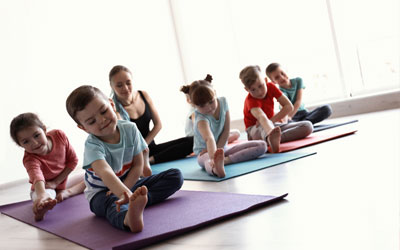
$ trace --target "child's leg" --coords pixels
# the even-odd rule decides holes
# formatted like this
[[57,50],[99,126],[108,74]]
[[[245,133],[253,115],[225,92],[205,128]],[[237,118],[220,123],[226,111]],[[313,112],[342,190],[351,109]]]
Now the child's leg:
[[125,216],[124,221],[124,225],[130,228],[131,232],[135,232],[134,233],[142,231],[144,226],[143,217],[143,212],[148,200],[147,199],[147,195],[148,191],[146,187],[147,186],[141,186],[136,189],[129,198],[129,201],[128,210]]
[[39,197],[34,190],[31,193],[31,198],[33,202],[33,212],[35,216],[35,221],[41,221],[44,217],[48,210],[50,210],[58,203],[55,199],[56,194],[55,190],[51,189],[45,189],[46,195],[43,197]]
[[324,105],[317,108],[310,112],[306,115],[305,120],[307,120],[309,121],[313,124],[320,122],[326,119],[331,115],[332,111],[330,105]]
[[95,215],[101,217],[105,217],[109,221],[111,225],[115,227],[123,230],[130,231],[130,228],[124,225],[124,221],[130,204],[124,204],[120,206],[120,212],[117,211],[117,206],[115,203],[119,198],[113,194],[107,196],[107,189],[96,194],[90,201],[90,209]]
[[305,119],[308,113],[306,110],[299,110],[301,111],[297,111],[295,115],[293,116],[291,120],[295,122],[297,121],[301,121]]
[[248,140],[266,140],[267,134],[261,126],[259,126],[253,125],[255,126],[248,127],[246,131],[247,132]]
[[159,163],[171,161],[184,158],[189,155],[193,152],[193,143],[194,137],[190,136],[188,137],[184,137],[163,143],[155,145],[151,149],[152,156],[154,163]]
[[313,125],[308,121],[299,121],[301,122],[296,122],[285,124],[280,126],[282,132],[281,135],[281,143],[296,140],[305,138],[313,132]]
[[144,160],[143,171],[142,176],[146,176],[145,177],[153,175],[152,174],[152,172],[149,160],[149,148],[146,148],[143,152],[143,162]]
[[259,140],[253,140],[251,141],[243,142],[232,147],[225,152],[225,156],[229,158],[230,159],[230,163],[235,163],[249,160],[254,159],[264,154],[267,150],[267,145],[265,141]]
[[162,201],[166,199],[180,189],[183,183],[183,178],[180,170],[176,169],[170,169],[157,174],[153,175],[149,177],[145,177],[139,180],[131,189],[132,191],[136,190],[139,186],[146,186],[148,190],[148,201],[147,205],[155,204]]
[[83,192],[85,188],[84,177],[85,173],[83,171],[82,173],[74,174],[69,176],[67,180],[66,189],[62,190],[57,190],[57,193],[56,198],[57,202],[61,202],[66,199],[70,197],[74,196]]
[[231,129],[229,135],[228,139],[228,143],[231,143],[236,140],[240,137],[240,131],[236,129]]
[[206,172],[210,174],[221,178],[225,177],[224,160],[224,153],[223,149],[217,149],[215,153],[214,154],[214,159],[210,159],[209,156],[208,152],[204,153],[205,154],[198,155],[197,160],[198,160],[198,164],[206,170]]

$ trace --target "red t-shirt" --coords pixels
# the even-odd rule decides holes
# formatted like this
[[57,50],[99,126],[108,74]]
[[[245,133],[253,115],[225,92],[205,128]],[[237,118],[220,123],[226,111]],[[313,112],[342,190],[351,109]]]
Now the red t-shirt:
[[[50,152],[46,155],[40,155],[29,153],[25,151],[23,159],[23,163],[28,173],[29,177],[29,181],[32,185],[31,189],[34,190],[34,186],[37,181],[42,181],[51,180],[55,178],[67,167],[73,170],[76,166],[78,162],[78,159],[74,150],[70,144],[64,132],[60,130],[52,130],[47,133],[47,137],[51,139],[52,143],[52,148]],[[63,182],[56,187],[56,189],[65,189],[66,185],[67,177]]]
[[267,92],[266,96],[262,99],[257,99],[251,96],[249,92],[245,100],[243,113],[244,111],[244,121],[246,129],[251,126],[255,125],[257,121],[257,119],[251,114],[250,110],[253,108],[257,107],[261,108],[269,119],[273,117],[274,115],[274,102],[273,98],[278,99],[282,94],[282,92],[272,83],[267,83]]

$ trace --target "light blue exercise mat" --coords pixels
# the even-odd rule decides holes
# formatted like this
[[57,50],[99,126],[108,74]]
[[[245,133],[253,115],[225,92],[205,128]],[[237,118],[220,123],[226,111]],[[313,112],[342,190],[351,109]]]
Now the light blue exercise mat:
[[205,170],[198,165],[197,161],[197,157],[189,157],[184,159],[168,162],[151,165],[152,170],[154,175],[171,168],[175,168],[180,169],[182,173],[185,180],[212,181],[221,181],[256,171],[266,168],[298,159],[315,154],[315,152],[295,151],[297,152],[291,152],[271,154],[265,154],[259,158],[249,161],[232,164],[225,166],[226,177],[220,178],[213,176],[209,175]]

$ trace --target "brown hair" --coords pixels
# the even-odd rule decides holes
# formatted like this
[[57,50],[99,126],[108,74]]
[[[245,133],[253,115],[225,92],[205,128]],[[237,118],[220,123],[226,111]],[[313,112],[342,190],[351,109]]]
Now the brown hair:
[[71,93],[68,97],[66,101],[66,108],[68,113],[71,117],[77,124],[81,125],[77,118],[76,117],[76,113],[83,110],[95,97],[99,97],[103,98],[108,101],[108,99],[104,94],[102,91],[97,88],[89,85],[84,85],[77,88],[73,91]]
[[36,114],[28,112],[29,113],[23,113],[17,116],[11,121],[10,126],[10,135],[13,140],[16,144],[20,145],[18,141],[17,135],[20,131],[30,127],[36,126],[39,127],[45,131],[46,131],[46,127],[39,118]]
[[279,66],[280,68],[280,64],[278,63],[272,63],[268,65],[266,69],[266,74],[271,81],[272,81],[271,76],[270,78],[270,73],[274,72]]
[[261,71],[260,67],[257,65],[251,65],[253,66],[248,66],[241,70],[239,77],[246,88],[250,88],[252,84],[254,84],[259,78]]
[[193,104],[197,106],[201,106],[205,104],[214,98],[216,94],[215,93],[214,89],[212,88],[211,81],[213,80],[212,76],[208,74],[205,79],[206,80],[201,80],[195,81],[189,85],[185,85],[181,87],[180,91],[184,93],[189,95],[190,100]]
[[111,84],[111,80],[113,76],[122,71],[128,72],[128,73],[132,74],[130,70],[126,67],[121,65],[117,65],[115,66],[110,70],[109,75],[109,80]]

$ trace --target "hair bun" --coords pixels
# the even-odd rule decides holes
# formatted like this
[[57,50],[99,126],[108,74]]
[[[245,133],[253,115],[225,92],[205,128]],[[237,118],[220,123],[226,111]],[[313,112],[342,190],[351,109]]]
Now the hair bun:
[[209,74],[208,73],[204,80],[210,82],[211,83],[213,79],[211,75]]

